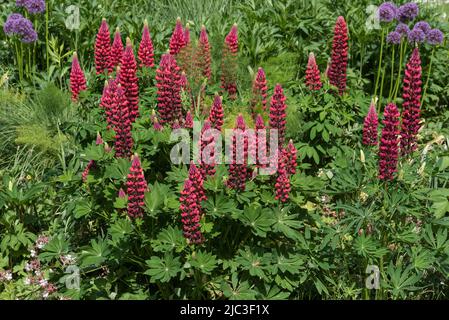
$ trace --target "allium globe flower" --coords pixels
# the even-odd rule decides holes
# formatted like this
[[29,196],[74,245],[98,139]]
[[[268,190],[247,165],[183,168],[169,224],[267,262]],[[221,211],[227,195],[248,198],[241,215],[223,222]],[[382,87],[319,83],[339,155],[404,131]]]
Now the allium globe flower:
[[442,44],[444,37],[443,33],[438,29],[432,29],[427,33],[426,37],[427,43],[431,45],[435,45]]
[[21,42],[26,43],[32,43],[38,40],[38,36],[35,30],[31,21],[23,17],[21,14],[14,13],[9,15],[3,27],[4,32],[8,36],[17,36]]
[[413,2],[411,2],[400,6],[397,11],[397,19],[402,22],[412,21],[419,13],[419,8],[417,4]]
[[396,26],[395,31],[401,34],[401,36],[407,36],[410,31],[410,28],[404,23],[400,23]]
[[30,14],[40,14],[45,12],[46,8],[45,0],[25,0],[21,3],[23,3],[23,7],[25,7]]
[[414,25],[413,29],[419,29],[423,31],[425,35],[426,34],[431,30],[430,24],[425,21],[419,21]]
[[425,33],[420,29],[412,29],[408,34],[408,39],[409,43],[413,44],[414,43],[421,43],[425,41],[426,37]]
[[378,9],[378,15],[381,22],[389,22],[393,21],[396,17],[397,12],[397,8],[395,4],[391,2],[386,2],[382,4],[381,4]]
[[399,44],[401,43],[401,39],[402,37],[400,33],[395,31],[393,31],[388,34],[386,39],[387,43],[392,44]]

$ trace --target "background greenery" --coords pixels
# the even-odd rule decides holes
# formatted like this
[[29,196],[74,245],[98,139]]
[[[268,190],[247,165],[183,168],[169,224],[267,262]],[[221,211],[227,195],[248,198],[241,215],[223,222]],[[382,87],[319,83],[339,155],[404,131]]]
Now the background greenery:
[[[99,299],[317,299],[447,299],[449,267],[449,190],[448,113],[449,93],[449,49],[447,40],[435,52],[427,97],[423,104],[424,126],[419,136],[420,146],[412,158],[401,161],[397,182],[387,186],[377,180],[377,150],[361,146],[361,127],[373,93],[380,49],[380,30],[366,30],[367,6],[380,1],[285,1],[211,1],[201,0],[171,1],[85,1],[71,1],[81,9],[80,28],[71,32],[65,26],[67,2],[49,1],[49,32],[47,53],[43,16],[39,24],[39,39],[32,78],[19,83],[9,39],[0,31],[0,271],[12,270],[13,280],[0,282],[0,299],[42,299],[43,289],[23,283],[30,274],[23,267],[33,258],[30,250],[38,235],[48,235],[51,240],[38,254],[43,274],[59,288],[50,298]],[[112,134],[107,131],[98,106],[102,82],[94,76],[93,43],[102,17],[107,18],[111,31],[117,26],[137,44],[144,19],[148,18],[157,60],[166,50],[177,16],[190,23],[193,34],[198,35],[202,23],[207,26],[212,48],[214,83],[208,90],[207,105],[218,85],[223,39],[233,23],[238,22],[240,51],[239,98],[236,102],[225,101],[226,124],[230,127],[236,114],[249,105],[251,80],[258,66],[266,70],[270,93],[276,83],[282,83],[288,98],[288,135],[299,149],[299,172],[292,177],[291,202],[282,207],[274,199],[274,191],[268,177],[259,177],[249,183],[245,192],[237,194],[224,188],[225,167],[219,167],[216,177],[205,182],[208,194],[202,226],[207,242],[201,247],[189,247],[182,236],[178,207],[179,189],[187,174],[187,167],[170,165],[168,156],[171,145],[168,132],[156,133],[149,124],[149,112],[156,105],[151,73],[141,75],[141,108],[143,115],[133,131],[137,151],[141,156],[151,191],[146,195],[144,220],[131,222],[123,212],[127,202],[117,199],[117,191],[124,184],[130,163],[125,160],[117,160],[93,143],[98,131],[111,146]],[[318,95],[309,94],[302,82],[308,54],[312,50],[323,73],[329,58],[333,26],[338,15],[344,15],[349,25],[350,51],[348,94],[340,98],[328,93],[328,86]],[[77,50],[90,90],[82,95],[80,104],[72,104],[67,91],[71,52]],[[448,7],[422,4],[420,18],[443,30],[447,38],[449,28],[443,15]],[[66,265],[63,258],[69,254],[74,257],[81,273],[81,290],[69,289],[64,285]],[[367,265],[378,265],[381,272],[381,290],[365,290],[366,269]],[[0,24],[15,10],[14,0],[1,5]],[[81,174],[89,160],[96,160],[97,166],[88,177],[87,183],[82,183]],[[423,72],[427,77],[431,48],[422,47]],[[390,54],[385,54],[384,64],[391,65]],[[381,97],[381,107],[387,102],[387,97]],[[384,86],[390,85],[388,74]]]

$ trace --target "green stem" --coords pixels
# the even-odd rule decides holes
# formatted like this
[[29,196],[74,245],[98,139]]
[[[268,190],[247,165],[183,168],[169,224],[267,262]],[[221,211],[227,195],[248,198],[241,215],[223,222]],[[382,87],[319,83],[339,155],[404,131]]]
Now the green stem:
[[428,72],[426,82],[424,87],[423,94],[421,102],[421,106],[423,105],[426,95],[428,86],[431,73],[431,71],[433,60],[435,50],[433,47],[432,51],[429,64]]
[[391,60],[392,65],[391,66],[390,86],[388,98],[389,102],[391,101],[391,98],[393,94],[393,83],[395,62],[395,46],[393,46]]
[[384,86],[385,75],[386,71],[386,67],[384,66],[382,69],[382,78],[380,88],[379,101],[378,101],[380,106],[381,105],[382,105],[383,90]]
[[397,76],[395,88],[394,93],[394,97],[393,101],[396,100],[399,88],[399,84],[401,79],[402,65],[404,56],[406,49],[406,45],[403,40],[401,43],[400,51],[399,70]]
[[382,60],[384,41],[385,33],[385,29],[382,29],[381,41],[381,45],[379,59],[377,75],[376,79],[374,95],[375,96],[377,95],[377,91],[379,82],[382,65]]

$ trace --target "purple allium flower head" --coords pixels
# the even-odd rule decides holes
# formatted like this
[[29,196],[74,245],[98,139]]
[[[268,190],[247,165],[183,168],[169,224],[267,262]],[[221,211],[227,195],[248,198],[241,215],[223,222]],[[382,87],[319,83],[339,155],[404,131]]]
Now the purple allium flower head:
[[25,6],[25,2],[27,1],[23,0],[16,0],[16,6],[19,7],[23,7]]
[[24,0],[23,3],[23,5],[27,10],[30,14],[40,14],[45,12],[46,8],[45,0]]
[[401,35],[399,32],[393,31],[388,34],[386,39],[387,43],[394,44],[400,44],[402,36]]
[[437,45],[442,43],[444,38],[444,36],[442,32],[438,29],[432,29],[427,33],[426,38],[428,43],[432,45]]
[[418,29],[422,30],[426,35],[431,29],[430,25],[425,21],[418,21],[413,28],[414,29]]
[[9,36],[18,36],[20,40],[25,43],[31,43],[36,41],[38,37],[36,32],[31,21],[25,18],[21,15],[16,13],[12,13],[7,19],[3,27],[5,33]]
[[393,21],[396,17],[397,13],[397,8],[395,4],[391,2],[385,2],[379,6],[378,11],[378,15],[381,22],[389,22]]
[[397,13],[397,17],[399,21],[404,22],[413,20],[419,13],[419,8],[417,4],[413,2],[409,2],[399,7]]
[[395,31],[399,33],[403,36],[407,36],[410,31],[410,29],[407,25],[403,23],[399,23],[396,27]]
[[423,43],[426,37],[425,33],[420,29],[412,29],[408,34],[408,39],[409,43]]

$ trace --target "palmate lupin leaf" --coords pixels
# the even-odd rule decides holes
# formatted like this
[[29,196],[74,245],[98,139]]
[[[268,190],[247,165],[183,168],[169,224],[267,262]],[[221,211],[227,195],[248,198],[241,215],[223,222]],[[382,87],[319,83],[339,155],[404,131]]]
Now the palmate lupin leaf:
[[155,282],[168,282],[172,278],[176,276],[181,270],[181,265],[179,257],[175,257],[170,253],[166,253],[163,258],[157,256],[153,256],[150,260],[146,260],[146,263],[149,268],[143,273],[150,276],[150,281],[154,283]]

